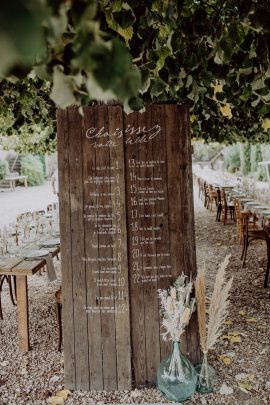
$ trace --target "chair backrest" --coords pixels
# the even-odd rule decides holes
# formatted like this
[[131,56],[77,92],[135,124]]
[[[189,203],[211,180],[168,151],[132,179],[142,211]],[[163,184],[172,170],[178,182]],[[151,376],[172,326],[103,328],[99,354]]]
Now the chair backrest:
[[217,197],[217,192],[213,187],[212,185],[210,189],[209,187],[209,193],[211,198],[216,197]]
[[45,215],[45,211],[43,210],[38,210],[40,211],[36,211],[32,212],[32,215],[33,219],[38,219],[44,215]]
[[222,205],[224,205],[225,208],[227,206],[227,202],[225,189],[221,188],[221,201]]
[[257,223],[259,219],[257,215],[249,211],[250,212],[241,212],[241,215],[243,227],[243,233],[248,235],[249,231],[259,230],[262,231],[262,228],[258,227]]
[[217,204],[220,206],[222,202],[221,197],[221,190],[218,188],[216,192],[217,194]]
[[18,223],[19,222],[25,220],[28,218],[33,218],[32,213],[33,212],[27,212],[17,215],[16,219]]
[[241,215],[241,207],[240,200],[236,198],[233,199],[234,203],[234,204],[236,216],[237,219],[240,219]]

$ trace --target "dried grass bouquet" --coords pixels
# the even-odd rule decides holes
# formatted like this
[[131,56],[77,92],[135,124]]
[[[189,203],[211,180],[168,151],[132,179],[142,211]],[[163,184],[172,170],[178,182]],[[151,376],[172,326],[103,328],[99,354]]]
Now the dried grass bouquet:
[[205,269],[200,269],[195,282],[195,287],[197,306],[200,341],[201,349],[204,355],[201,371],[201,377],[205,379],[207,387],[209,386],[208,375],[208,367],[207,356],[208,352],[215,344],[223,331],[224,323],[228,313],[229,301],[229,292],[232,286],[233,278],[226,282],[226,269],[229,263],[230,255],[227,255],[224,260],[220,265],[216,276],[213,293],[212,294],[209,307],[207,308],[206,303],[205,280]]
[[174,342],[179,342],[180,338],[188,324],[195,307],[195,298],[190,297],[193,288],[193,284],[191,281],[187,282],[187,276],[183,274],[177,278],[173,286],[168,289],[170,290],[158,290],[159,297],[161,302],[161,314],[163,317],[162,326],[165,331],[162,335],[164,340],[171,340]]

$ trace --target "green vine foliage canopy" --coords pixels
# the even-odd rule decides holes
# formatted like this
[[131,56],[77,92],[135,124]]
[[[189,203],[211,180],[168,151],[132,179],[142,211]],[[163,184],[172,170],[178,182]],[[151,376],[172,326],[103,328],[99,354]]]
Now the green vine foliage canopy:
[[[0,74],[2,78],[0,85],[0,119],[2,136],[18,134],[25,138],[24,149],[48,150],[55,148],[55,108],[76,104],[83,106],[98,101],[118,100],[123,103],[126,111],[141,110],[145,105],[155,102],[169,102],[186,103],[190,105],[193,135],[209,141],[230,142],[247,140],[251,142],[268,142],[270,132],[270,66],[269,61],[270,39],[270,0],[264,0],[129,0],[125,1],[93,0],[11,0],[0,3],[0,42],[2,53],[0,61]],[[38,132],[39,136],[33,137]]]

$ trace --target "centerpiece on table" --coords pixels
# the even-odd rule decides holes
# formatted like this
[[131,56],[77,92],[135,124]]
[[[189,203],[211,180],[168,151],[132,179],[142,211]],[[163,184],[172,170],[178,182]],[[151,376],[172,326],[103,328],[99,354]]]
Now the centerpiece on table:
[[187,399],[196,391],[197,375],[193,366],[186,356],[181,353],[180,346],[181,337],[185,329],[189,322],[195,307],[195,298],[191,297],[193,286],[193,282],[187,282],[187,277],[183,274],[178,277],[173,286],[166,290],[158,290],[159,297],[161,301],[162,326],[165,331],[162,335],[163,339],[173,341],[173,346],[172,353],[167,356],[161,363],[157,372],[157,385],[160,391],[165,395],[167,399],[179,402]]
[[226,282],[226,268],[229,262],[230,255],[226,255],[224,262],[220,266],[216,276],[214,287],[208,310],[206,306],[205,279],[205,270],[203,267],[198,274],[195,283],[195,288],[197,308],[199,329],[201,350],[203,354],[203,362],[195,367],[198,374],[198,378],[197,391],[203,393],[208,393],[212,391],[215,380],[215,370],[208,363],[208,352],[215,344],[222,332],[228,311],[229,302],[228,298],[230,289],[232,284],[233,278]]

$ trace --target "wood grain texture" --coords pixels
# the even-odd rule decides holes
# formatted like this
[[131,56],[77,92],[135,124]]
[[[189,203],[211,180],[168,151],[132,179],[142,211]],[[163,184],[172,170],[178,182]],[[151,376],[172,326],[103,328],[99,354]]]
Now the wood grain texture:
[[[155,226],[160,229],[156,231],[157,242],[156,243],[156,262],[158,269],[158,280],[157,289],[167,289],[172,283],[170,249],[169,224],[169,203],[167,164],[166,143],[164,105],[154,105],[152,108],[152,125],[159,125],[161,128],[161,134],[152,145],[153,151],[153,155],[160,163],[154,167],[154,178],[160,178],[161,180],[157,182],[158,186],[158,190],[162,191],[156,204],[156,214],[159,215],[156,219]],[[164,332],[161,326],[162,317],[159,317],[159,324],[160,332],[159,336],[160,352],[160,360],[164,359],[171,351],[171,346],[170,342],[165,342],[160,334]]]
[[[96,150],[91,147],[91,143],[85,136],[87,129],[95,127],[95,120],[96,108],[90,109],[84,107],[84,115],[82,120],[83,126],[83,167],[84,189],[84,193],[85,237],[84,245],[85,249],[85,257],[94,258],[99,256],[98,248],[99,240],[97,229],[93,229],[93,223],[88,216],[93,212],[97,212],[95,208],[99,200],[95,194],[96,188],[95,184],[87,181],[88,175],[97,176],[96,165]],[[101,317],[100,310],[94,312],[88,311],[88,322],[89,366],[89,378],[91,390],[99,390],[103,389],[102,365],[102,347],[101,324]],[[98,261],[90,262],[86,261],[86,278],[87,308],[93,308],[97,306],[96,298],[99,294],[99,288],[95,280],[99,277],[99,265]]]
[[[114,241],[113,255],[114,259],[113,265],[117,268],[120,263],[121,269],[117,273],[114,278],[116,285],[114,292],[115,296],[121,299],[115,302],[116,309],[115,316],[115,328],[117,371],[117,386],[119,390],[131,389],[131,353],[130,330],[129,290],[129,279],[127,249],[127,236],[125,188],[125,170],[124,147],[124,139],[120,137],[116,139],[117,147],[110,148],[110,163],[113,168],[112,176],[116,179],[111,184],[111,192],[115,197],[112,202],[113,226],[119,231]],[[123,130],[123,113],[120,106],[114,106],[108,108],[108,124],[110,133],[115,133],[118,129]]]
[[[113,242],[112,237],[108,230],[111,226],[112,222],[110,218],[112,214],[112,209],[104,208],[112,203],[110,178],[111,176],[110,148],[104,147],[98,150],[96,154],[96,166],[104,169],[99,171],[99,175],[103,177],[103,181],[98,188],[99,192],[98,200],[101,207],[98,212],[100,218],[99,225],[99,256],[101,259],[106,258],[106,262],[100,262],[100,272],[104,267],[111,268],[113,264],[112,258],[113,252],[111,247]],[[115,330],[115,320],[114,313],[106,311],[105,307],[114,307],[114,299],[110,298],[113,293],[112,287],[106,284],[100,290],[99,294],[100,298],[101,318],[102,346],[103,372],[103,389],[107,390],[112,389],[117,389],[116,351]],[[98,130],[104,127],[105,131],[108,131],[108,107],[102,104],[96,111],[96,119],[95,126]],[[105,279],[102,274],[99,279]],[[101,298],[107,298],[102,300]]]
[[[85,107],[83,117],[79,116],[77,109],[69,108],[67,112],[59,112],[59,144],[60,182],[61,242],[62,256],[65,252],[63,275],[63,286],[68,296],[66,304],[64,326],[65,372],[69,387],[80,389],[130,389],[133,380],[136,386],[155,384],[157,368],[169,350],[169,345],[164,343],[160,336],[161,319],[159,313],[157,288],[167,288],[182,272],[195,278],[196,268],[190,139],[187,108],[174,105],[156,105],[149,107],[145,113],[124,114],[121,105]],[[181,345],[193,361],[198,359],[199,348],[196,316],[195,315]],[[153,128],[159,128],[157,135],[147,140]]]
[[[192,152],[190,139],[189,116],[188,106],[178,106],[179,118],[178,122],[179,128],[179,150],[183,152],[180,155],[180,165],[179,169],[180,179],[180,184],[182,189],[181,198],[182,205],[181,214],[182,231],[185,236],[184,243],[184,263],[185,269],[188,269],[188,275],[193,281],[196,277],[197,269],[196,263],[195,228],[194,216],[193,193],[192,168],[192,162],[191,158]],[[187,350],[190,360],[195,364],[199,363],[200,359],[199,338],[197,313],[194,313],[186,332],[187,342]]]
[[[139,175],[139,170],[136,163],[140,160],[139,149],[139,145],[127,143],[127,141],[130,137],[128,132],[124,139],[125,142],[126,192],[127,227],[128,243],[129,279],[130,294],[131,330],[132,352],[132,366],[134,375],[134,379],[137,385],[145,385],[147,377],[146,372],[145,334],[144,317],[144,299],[143,290],[141,284],[141,272],[143,264],[142,257],[142,234],[139,228],[141,222],[139,217],[140,211],[139,199],[137,192],[140,186]],[[124,128],[138,128],[138,113],[132,113],[128,115],[124,114]]]
[[[174,281],[177,277],[183,273],[187,274],[190,270],[185,267],[184,260],[185,240],[186,236],[182,230],[183,225],[182,216],[182,208],[183,210],[182,198],[187,191],[181,181],[179,170],[183,152],[180,148],[180,144],[179,140],[180,136],[179,131],[179,105],[165,105],[165,120],[166,142],[167,162],[168,184],[169,197],[168,201],[169,207],[169,232],[170,242],[171,264],[172,267],[171,272]],[[181,341],[181,350],[186,353],[187,350],[187,344],[185,335],[183,335]]]
[[61,264],[62,282],[63,302],[62,309],[63,331],[64,360],[65,386],[70,389],[76,389],[75,364],[75,331],[74,322],[73,289],[73,271],[71,257],[71,222],[70,185],[70,172],[71,170],[69,158],[69,151],[70,147],[68,125],[69,127],[68,114],[67,110],[58,110],[57,115],[58,166],[59,184],[59,212],[60,228],[61,252]]
[[[143,267],[142,274],[145,282],[142,284],[144,299],[144,309],[145,348],[146,362],[146,384],[151,386],[155,383],[156,377],[156,370],[160,363],[160,343],[157,337],[157,327],[159,324],[159,307],[157,289],[157,278],[158,274],[156,266],[156,242],[146,245],[143,250]],[[148,199],[155,199],[159,196],[158,191],[159,187],[154,180],[154,168],[158,165],[152,162],[156,161],[156,156],[153,155],[153,146],[157,140],[157,137],[147,144],[140,144],[139,151],[140,162],[145,162],[144,167],[140,167],[139,173],[140,177],[139,183],[141,195]],[[142,205],[140,210],[141,218],[140,226],[144,229],[142,235],[153,240],[156,235],[155,227],[156,225],[155,217],[156,213],[156,200],[154,204]],[[147,112],[138,115],[138,126],[148,128],[152,128],[152,113],[153,107],[151,106]]]
[[71,260],[73,272],[73,288],[74,310],[74,321],[75,339],[74,343],[75,347],[74,352],[75,357],[76,389],[90,389],[89,382],[88,338],[87,319],[87,314],[83,309],[86,305],[86,291],[85,287],[86,281],[84,255],[85,257],[84,244],[84,229],[83,206],[83,189],[82,166],[82,127],[81,116],[78,112],[76,107],[72,107],[68,109],[69,132],[69,154],[70,174],[70,201],[71,217],[70,221],[71,227]]

